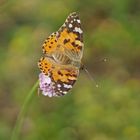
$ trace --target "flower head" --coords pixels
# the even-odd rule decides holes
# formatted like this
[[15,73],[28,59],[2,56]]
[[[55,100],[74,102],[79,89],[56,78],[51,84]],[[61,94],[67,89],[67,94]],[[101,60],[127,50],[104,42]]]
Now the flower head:
[[56,96],[56,92],[55,94],[53,86],[52,83],[52,81],[50,77],[42,73],[40,73],[39,76],[39,82],[40,90],[41,90],[43,95],[51,97],[54,96]]

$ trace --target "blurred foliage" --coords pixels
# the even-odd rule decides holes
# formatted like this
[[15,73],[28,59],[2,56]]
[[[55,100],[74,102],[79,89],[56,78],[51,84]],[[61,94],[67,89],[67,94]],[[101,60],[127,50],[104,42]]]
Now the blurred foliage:
[[[39,70],[37,67],[37,60],[42,56],[41,46],[45,38],[50,34],[58,29],[62,25],[69,13],[76,11],[80,16],[84,32],[84,39],[85,47],[83,60],[92,75],[96,75],[96,80],[99,84],[99,88],[96,88],[94,83],[90,80],[84,72],[81,73],[77,82],[69,94],[61,98],[48,98],[40,95],[38,98],[36,90],[34,101],[30,104],[28,114],[27,114],[21,131],[20,138],[22,140],[48,140],[107,140],[140,140],[140,134],[140,54],[140,0],[118,0],[114,1],[108,0],[79,0],[75,1],[53,0],[8,0],[10,1],[2,0],[0,2],[0,80],[0,140],[9,140],[18,114],[29,90],[38,78]],[[100,60],[106,57],[108,61],[106,63]]]

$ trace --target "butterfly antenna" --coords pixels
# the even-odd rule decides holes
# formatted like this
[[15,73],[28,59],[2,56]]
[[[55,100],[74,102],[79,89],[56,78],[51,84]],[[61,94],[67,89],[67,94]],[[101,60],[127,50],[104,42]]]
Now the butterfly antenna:
[[86,69],[85,65],[82,64],[82,65],[81,69],[85,71],[86,72],[88,76],[91,80],[92,81],[94,82],[96,87],[98,88],[99,86],[96,82],[94,78],[89,72],[87,68]]

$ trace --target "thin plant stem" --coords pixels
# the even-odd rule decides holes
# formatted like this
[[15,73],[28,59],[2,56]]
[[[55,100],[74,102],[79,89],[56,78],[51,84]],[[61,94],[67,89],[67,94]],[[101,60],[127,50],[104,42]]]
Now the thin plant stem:
[[15,126],[12,133],[11,140],[17,140],[19,136],[20,131],[23,123],[24,117],[27,111],[29,104],[31,101],[33,97],[35,91],[38,87],[38,85],[39,81],[37,81],[32,88],[29,93],[25,100],[21,109],[18,116]]

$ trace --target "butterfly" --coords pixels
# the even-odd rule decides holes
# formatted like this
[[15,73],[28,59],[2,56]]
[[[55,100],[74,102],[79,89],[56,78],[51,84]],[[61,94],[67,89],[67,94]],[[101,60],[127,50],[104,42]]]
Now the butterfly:
[[79,71],[82,65],[81,60],[82,59],[84,46],[83,41],[83,31],[81,27],[81,22],[77,13],[73,11],[66,19],[66,20],[59,30],[51,34],[45,41],[42,47],[43,52],[44,56],[39,60],[38,65],[38,66],[41,71],[39,75],[40,90],[42,91],[42,94],[50,97],[55,96],[62,96],[66,94],[73,86],[77,79],[79,74]]

